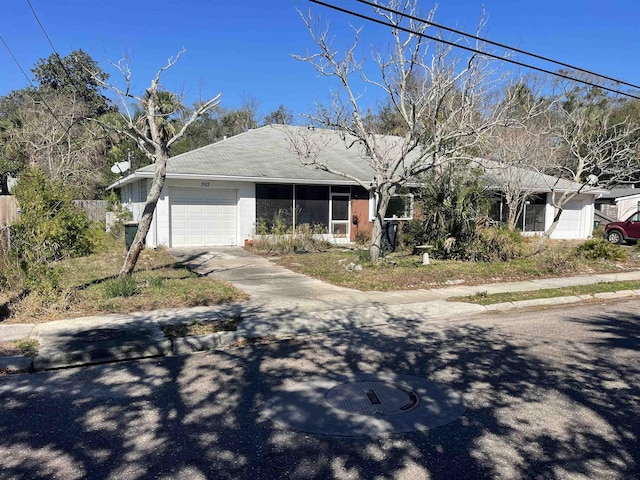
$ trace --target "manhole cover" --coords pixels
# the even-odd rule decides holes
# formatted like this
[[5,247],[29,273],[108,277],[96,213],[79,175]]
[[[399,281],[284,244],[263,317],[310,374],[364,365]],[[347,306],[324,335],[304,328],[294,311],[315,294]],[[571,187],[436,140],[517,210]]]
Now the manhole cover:
[[418,397],[412,390],[397,384],[382,382],[352,382],[339,385],[329,390],[326,395],[327,402],[335,408],[348,412],[359,414],[375,414],[382,415],[404,413],[416,406],[418,402]]
[[265,402],[262,409],[262,415],[282,427],[301,432],[323,435],[354,437],[367,437],[427,430],[453,422],[464,414],[465,408],[462,396],[454,390],[425,378],[391,373],[373,374],[346,374],[339,378],[292,383]]
[[101,328],[97,329],[84,331],[73,333],[73,339],[76,340],[80,339],[80,340],[92,342],[98,342],[111,340],[116,339],[122,337],[125,333],[123,330],[114,328]]

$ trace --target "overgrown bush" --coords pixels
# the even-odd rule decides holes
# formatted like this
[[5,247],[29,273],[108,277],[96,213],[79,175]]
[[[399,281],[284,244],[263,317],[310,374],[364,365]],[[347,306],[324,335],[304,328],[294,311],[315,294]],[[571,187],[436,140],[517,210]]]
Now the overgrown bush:
[[427,239],[426,229],[422,220],[417,219],[413,219],[403,223],[400,235],[401,246],[413,247],[424,244],[425,244]]
[[423,187],[417,199],[420,211],[425,215],[422,223],[424,230],[424,237],[419,237],[422,243],[433,245],[432,253],[435,258],[467,260],[470,256],[469,249],[477,240],[476,219],[486,211],[489,198],[485,188],[480,179],[481,170],[475,169],[469,164],[458,165],[452,161],[423,180]]
[[525,245],[520,231],[506,228],[484,228],[478,230],[478,234],[475,241],[468,247],[468,256],[470,260],[490,262],[493,261],[507,261],[522,257],[525,252]]
[[577,254],[584,258],[593,260],[598,259],[613,261],[624,260],[626,257],[626,252],[620,247],[609,242],[602,238],[594,238],[588,240],[576,247]]
[[287,233],[282,233],[282,227],[274,223],[274,228],[267,234],[263,234],[253,240],[251,246],[248,247],[250,250],[264,254],[274,255],[294,253],[317,252],[327,250],[332,245],[321,236],[325,231],[325,227],[321,225],[313,226],[306,224],[301,225],[296,228],[295,232]]
[[11,240],[10,253],[25,276],[25,285],[29,288],[45,291],[56,290],[58,277],[54,263],[64,258],[87,255],[94,249],[90,234],[90,222],[85,212],[72,204],[71,190],[65,188],[58,182],[48,180],[42,171],[35,167],[25,171],[13,190],[20,208],[20,217],[11,227],[10,232]]
[[575,251],[571,249],[563,250],[558,250],[554,249],[544,254],[542,257],[539,257],[539,264],[543,266],[542,273],[553,275],[565,275],[566,272],[575,271],[578,265],[578,257]]

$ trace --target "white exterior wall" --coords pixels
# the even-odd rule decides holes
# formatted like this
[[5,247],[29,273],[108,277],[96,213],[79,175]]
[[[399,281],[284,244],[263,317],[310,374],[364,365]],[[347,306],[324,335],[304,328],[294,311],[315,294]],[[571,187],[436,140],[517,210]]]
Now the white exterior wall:
[[121,201],[132,213],[133,222],[134,221],[138,222],[141,218],[146,200],[146,196],[148,192],[149,181],[145,179],[140,181],[129,184],[125,186],[121,189]]
[[244,245],[244,239],[250,239],[254,233],[256,217],[255,183],[249,182],[232,182],[201,180],[183,180],[167,179],[157,205],[152,226],[146,239],[146,245],[150,247],[171,246],[170,204],[169,189],[173,187],[200,189],[213,189],[236,190],[238,200],[237,207],[236,242],[238,246]]
[[623,221],[638,211],[639,209],[640,194],[619,199],[616,203],[617,207],[617,220]]
[[[594,195],[577,195],[568,203],[574,205],[578,202],[581,206],[578,215],[566,215],[567,211],[563,211],[559,223],[551,237],[555,239],[588,239],[593,234],[594,210]],[[551,192],[547,196],[547,201],[545,209],[545,230],[549,228],[553,221],[555,211],[551,199]]]

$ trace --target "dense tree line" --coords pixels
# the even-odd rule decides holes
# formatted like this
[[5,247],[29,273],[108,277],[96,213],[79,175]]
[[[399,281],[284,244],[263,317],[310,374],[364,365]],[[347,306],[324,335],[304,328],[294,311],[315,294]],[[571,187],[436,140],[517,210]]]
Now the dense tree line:
[[[32,69],[33,85],[0,96],[0,194],[9,194],[8,179],[17,177],[26,167],[38,167],[51,179],[72,190],[74,197],[84,199],[101,198],[107,185],[117,178],[109,169],[114,163],[130,160],[134,169],[148,164],[152,161],[138,147],[133,139],[118,132],[118,118],[121,108],[107,95],[110,76],[83,50],[79,49],[62,58],[56,54],[39,60]],[[269,123],[292,124],[294,115],[283,105],[260,121],[257,100],[249,99],[238,108],[226,108],[220,105],[198,117],[178,142],[172,145],[169,154],[174,156]],[[166,130],[176,132],[185,123],[188,110],[179,96],[170,92],[160,91],[160,108],[172,114],[166,117]],[[140,122],[144,115],[143,105],[136,105],[133,114],[134,121]]]

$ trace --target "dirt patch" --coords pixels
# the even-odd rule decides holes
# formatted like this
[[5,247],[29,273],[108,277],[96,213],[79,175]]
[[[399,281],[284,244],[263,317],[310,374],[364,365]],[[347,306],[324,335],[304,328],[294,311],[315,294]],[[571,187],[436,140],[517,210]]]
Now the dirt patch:
[[226,331],[237,331],[238,319],[233,318],[210,322],[201,322],[195,321],[162,327],[162,331],[167,338],[171,339],[190,336],[203,335]]
[[17,355],[32,356],[37,353],[39,345],[37,340],[25,339],[24,340],[6,341],[0,341],[0,356],[12,356]]

